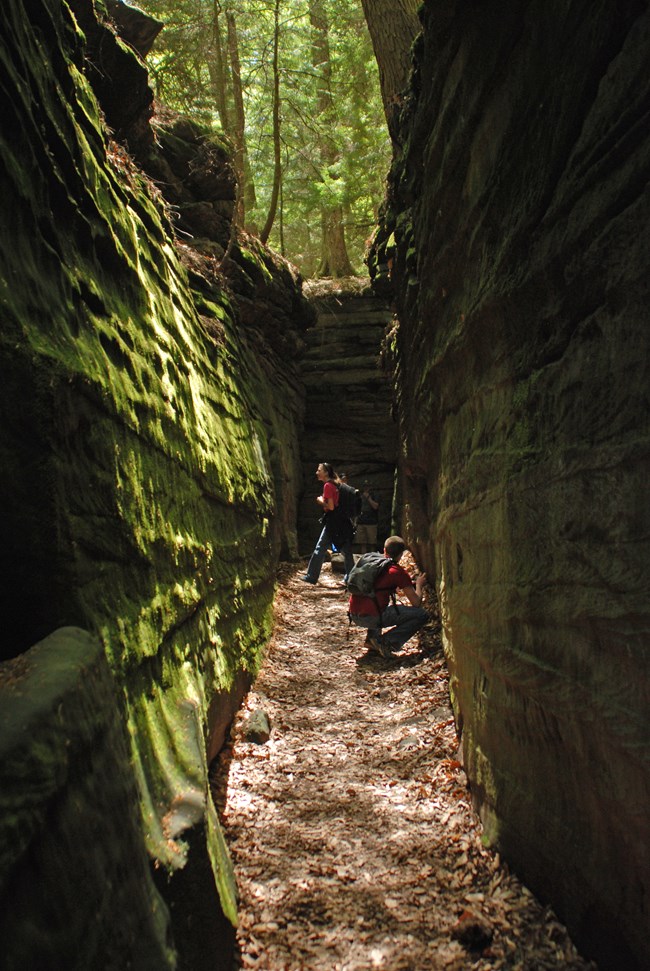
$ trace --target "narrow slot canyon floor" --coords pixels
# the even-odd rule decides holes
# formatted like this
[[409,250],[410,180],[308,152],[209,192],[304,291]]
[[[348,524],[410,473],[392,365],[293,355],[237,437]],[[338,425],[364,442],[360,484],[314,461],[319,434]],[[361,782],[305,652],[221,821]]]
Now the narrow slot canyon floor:
[[[316,587],[298,580],[305,567],[284,566],[277,596],[275,632],[259,676],[233,724],[229,741],[213,769],[213,792],[233,859],[241,898],[235,968],[268,971],[414,971],[476,969],[532,971],[597,968],[579,956],[563,926],[483,843],[481,825],[472,808],[466,778],[457,759],[458,741],[449,702],[447,673],[434,609],[431,623],[392,660],[373,659],[363,651],[364,631],[348,627],[342,579],[326,564]],[[263,744],[245,740],[251,712],[262,708],[271,721],[271,738]]]

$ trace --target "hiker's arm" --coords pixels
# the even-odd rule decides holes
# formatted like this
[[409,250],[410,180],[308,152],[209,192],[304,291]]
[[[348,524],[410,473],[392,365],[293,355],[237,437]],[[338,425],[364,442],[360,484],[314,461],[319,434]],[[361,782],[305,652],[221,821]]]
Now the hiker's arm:
[[366,489],[363,493],[363,495],[367,500],[372,509],[376,511],[379,507],[379,501],[375,499],[373,495]]
[[323,507],[325,511],[332,511],[334,508],[334,502],[332,498],[326,498],[322,495],[316,497],[316,501],[320,503]]
[[404,589],[403,593],[412,605],[418,607],[422,605],[422,599],[423,589],[426,582],[426,574],[420,574],[416,579],[415,586],[411,586]]

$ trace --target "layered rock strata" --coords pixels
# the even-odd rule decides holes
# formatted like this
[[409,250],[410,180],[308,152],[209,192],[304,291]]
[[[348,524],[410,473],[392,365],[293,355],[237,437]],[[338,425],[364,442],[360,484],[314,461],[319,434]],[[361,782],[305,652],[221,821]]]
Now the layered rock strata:
[[[4,831],[0,888],[3,913],[13,915],[1,945],[6,968],[27,967],[35,915],[14,902],[13,888],[27,879],[42,883],[38,897],[99,900],[91,932],[103,943],[103,967],[228,967],[207,912],[216,916],[219,898],[225,921],[236,922],[236,903],[225,848],[209,795],[208,762],[218,749],[234,709],[257,669],[270,629],[277,557],[296,554],[295,507],[301,473],[297,444],[304,400],[295,360],[308,317],[295,270],[261,247],[234,238],[226,274],[223,246],[187,214],[181,243],[175,238],[171,204],[105,126],[101,102],[109,78],[133,71],[134,108],[111,100],[113,123],[150,163],[166,138],[145,137],[152,101],[143,88],[144,65],[87,1],[75,0],[74,11],[58,0],[35,0],[27,16],[20,0],[8,0],[0,27],[0,75],[6,108],[0,142],[0,191],[3,201],[0,361],[1,542],[4,681],[10,694],[38,691],[42,681],[11,681],[8,671],[20,657],[47,681],[59,662],[48,638],[59,628],[84,628],[102,645],[102,664],[90,645],[78,679],[74,671],[29,730],[17,717],[2,723],[28,767],[49,743],[49,720],[61,717],[61,738],[67,732],[66,711],[94,704],[93,739],[117,716],[129,748],[128,757],[95,758],[87,741],[57,745],[49,769],[56,784],[34,788],[29,804],[20,796],[23,780],[7,771],[0,777],[0,791],[12,824]],[[222,145],[168,117],[167,166],[175,165],[179,188],[197,205],[228,193],[228,165],[221,171]],[[38,847],[59,844],[59,804],[80,798],[79,817],[94,804],[93,841],[67,841],[68,868],[52,869]],[[60,950],[62,904],[39,913],[39,940],[49,942],[49,967],[69,967],[69,939]],[[122,895],[112,883],[126,878],[122,830],[141,883],[139,903],[132,882]],[[108,929],[136,922],[151,903],[140,950],[130,950],[129,936]],[[191,183],[185,191],[178,153],[193,161]],[[154,864],[158,894],[141,872],[145,856]],[[112,800],[112,791],[136,795],[137,819],[127,799]],[[98,78],[102,50],[111,69]]]
[[399,323],[391,342],[403,441],[400,458],[406,529],[428,571],[437,578],[455,708],[462,733],[464,761],[488,834],[534,889],[557,909],[585,951],[613,971],[650,965],[650,783],[649,597],[650,509],[647,499],[650,446],[648,294],[650,131],[650,17],[646,4],[591,5],[530,0],[509,9],[500,4],[442,4],[428,0],[421,9],[423,33],[417,44],[412,88],[402,107],[401,152],[392,171],[384,223],[371,264],[376,285],[396,294]]
[[360,488],[367,479],[380,502],[378,536],[380,541],[390,534],[392,527],[394,480],[397,452],[397,427],[393,414],[393,400],[389,382],[382,364],[383,343],[392,321],[392,314],[386,301],[372,293],[367,280],[352,278],[346,281],[324,281],[311,283],[305,290],[316,317],[316,323],[305,334],[305,350],[301,360],[301,372],[306,394],[304,426],[301,442],[302,472],[302,496],[298,508],[299,548],[304,555],[311,552],[321,527],[319,523],[321,511],[314,499],[323,491],[314,473],[319,463],[330,462],[337,472],[345,472],[351,485]]

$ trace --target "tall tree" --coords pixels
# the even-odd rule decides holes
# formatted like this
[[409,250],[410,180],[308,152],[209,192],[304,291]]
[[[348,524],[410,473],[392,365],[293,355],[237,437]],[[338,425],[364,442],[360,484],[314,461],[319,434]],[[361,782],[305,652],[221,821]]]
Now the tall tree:
[[233,131],[235,147],[235,167],[238,178],[237,211],[239,225],[244,226],[246,210],[255,204],[253,183],[249,175],[250,171],[246,141],[246,126],[237,24],[234,10],[230,0],[226,0],[226,15],[228,46],[233,92],[234,110],[234,126]]
[[[265,235],[270,224],[268,243],[298,265],[307,277],[341,264],[341,272],[350,272],[349,263],[360,267],[368,237],[372,235],[390,161],[390,143],[385,126],[375,58],[360,0],[321,0],[311,9],[327,43],[316,56],[315,30],[310,21],[310,0],[138,0],[139,5],[166,23],[147,59],[159,101],[225,133],[235,145],[243,127],[243,144],[239,162],[243,167],[245,225],[253,232],[258,224]],[[230,13],[237,34],[235,82],[239,79],[241,98],[237,128],[226,12]],[[343,259],[326,257],[324,239],[329,239],[328,253],[344,250]]]
[[395,142],[397,138],[398,117],[408,79],[411,66],[411,46],[420,29],[420,25],[417,13],[421,0],[362,0],[362,5],[368,26],[379,69],[380,84],[385,115],[391,139]]
[[313,32],[312,47],[312,64],[319,83],[316,111],[320,129],[319,144],[323,187],[321,213],[322,243],[322,258],[318,276],[341,277],[355,274],[347,252],[342,205],[337,193],[339,176],[337,166],[340,157],[333,135],[333,125],[335,117],[332,90],[332,69],[329,38],[329,26],[324,0],[309,0],[309,17]]
[[282,169],[281,164],[280,111],[279,55],[280,29],[279,13],[280,9],[280,0],[275,0],[274,17],[273,62],[272,76],[273,80],[273,136],[274,158],[273,186],[267,219],[264,227],[259,237],[263,243],[267,243],[275,219],[281,188]]
[[212,9],[212,42],[208,55],[207,64],[215,100],[221,123],[224,132],[229,132],[231,128],[230,116],[228,108],[228,88],[224,50],[220,21],[221,7],[219,0],[213,0]]

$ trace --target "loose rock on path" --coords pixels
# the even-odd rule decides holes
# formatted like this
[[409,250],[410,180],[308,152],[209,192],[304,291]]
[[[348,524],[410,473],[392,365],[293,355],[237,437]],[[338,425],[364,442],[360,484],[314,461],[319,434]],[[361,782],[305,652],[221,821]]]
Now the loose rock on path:
[[[497,854],[483,846],[481,825],[472,809],[466,778],[457,758],[458,742],[449,702],[447,674],[434,611],[431,624],[390,662],[363,654],[364,631],[354,627],[347,638],[346,596],[338,576],[326,564],[317,587],[302,583],[296,567],[284,567],[276,603],[276,628],[263,668],[237,717],[213,776],[214,793],[234,862],[240,896],[237,968],[267,971],[427,971],[584,969],[596,968],[578,955],[564,927],[509,871]],[[247,717],[261,708],[272,725],[268,742],[244,740]]]

